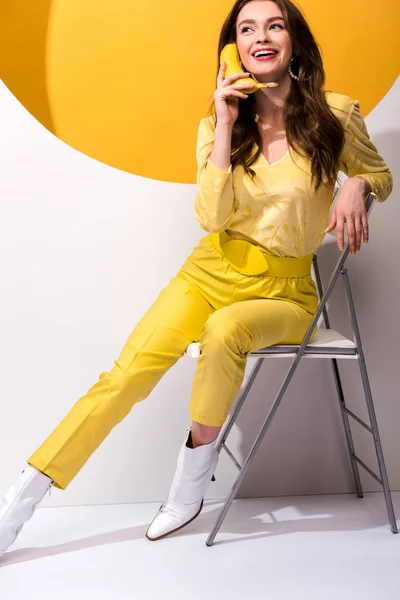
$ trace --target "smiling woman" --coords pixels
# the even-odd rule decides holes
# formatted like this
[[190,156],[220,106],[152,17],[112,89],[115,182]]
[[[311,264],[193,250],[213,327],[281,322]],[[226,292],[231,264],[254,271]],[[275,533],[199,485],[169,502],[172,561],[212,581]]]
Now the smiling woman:
[[[339,167],[339,162],[344,142],[344,132],[340,121],[332,113],[325,97],[324,85],[325,75],[322,58],[314,37],[299,9],[293,4],[284,0],[242,0],[234,5],[222,28],[219,43],[219,52],[228,44],[236,43],[242,69],[247,70],[256,81],[266,85],[274,81],[278,87],[250,95],[244,104],[239,97],[239,113],[233,129],[232,142],[232,168],[240,164],[253,179],[255,172],[251,167],[261,153],[272,163],[281,158],[290,147],[310,159],[312,176],[318,190],[325,172],[329,186],[334,185]],[[297,81],[299,85],[291,85],[292,78]],[[257,152],[253,152],[255,144],[258,148]]]
[[[185,137],[194,119],[198,125],[195,215],[206,233],[131,332],[116,361],[71,408],[64,418],[28,459],[28,466],[0,501],[0,555],[12,544],[52,484],[64,490],[115,426],[129,414],[134,405],[147,398],[164,375],[183,356],[190,343],[199,340],[201,353],[195,374],[189,410],[191,425],[184,434],[171,487],[145,535],[152,541],[166,537],[192,522],[201,513],[204,497],[220,457],[214,445],[242,384],[248,355],[259,349],[278,344],[300,345],[312,324],[319,299],[311,273],[313,257],[325,234],[335,179],[340,167],[349,175],[335,202],[330,227],[337,223],[339,233],[346,220],[352,253],[360,249],[362,232],[367,242],[366,191],[372,189],[378,201],[385,201],[392,189],[392,175],[370,139],[357,101],[344,93],[326,91],[321,54],[307,20],[290,0],[237,0],[225,19],[219,35],[218,60],[227,44],[236,45],[244,71],[227,74],[225,61],[220,64],[214,85],[213,115],[197,119],[206,94],[205,76],[211,64],[208,52],[214,50],[214,37],[206,43],[211,14],[216,16],[214,2],[151,4],[124,2],[97,3],[53,2],[48,21],[45,80],[52,127],[56,134],[84,152],[117,166],[154,177],[190,177],[183,157],[189,155]],[[264,85],[239,81],[249,73]],[[318,18],[326,18],[326,6]]]
[[[35,0],[34,7],[31,0],[15,0],[0,3],[0,77],[31,114],[63,141],[80,151],[105,163],[126,171],[157,180],[187,183],[195,182],[194,142],[198,121],[204,114],[215,85],[214,73],[216,44],[221,23],[232,6],[232,0],[153,1],[149,2],[118,0],[100,3],[96,0]],[[304,12],[323,51],[328,87],[358,98],[366,115],[389,90],[398,74],[399,37],[396,26],[397,3],[392,0],[381,0],[378,7],[384,16],[385,43],[380,46],[380,52],[365,55],[370,44],[370,31],[376,31],[376,2],[372,0],[335,1],[322,4],[314,0],[299,0],[298,4]],[[161,161],[154,161],[154,147],[168,149]],[[278,34],[280,24],[277,20],[270,30]]]

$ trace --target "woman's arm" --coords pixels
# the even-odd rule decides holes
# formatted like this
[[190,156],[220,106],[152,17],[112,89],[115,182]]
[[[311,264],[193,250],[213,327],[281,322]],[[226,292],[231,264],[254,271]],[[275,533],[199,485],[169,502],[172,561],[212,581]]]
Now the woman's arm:
[[365,192],[371,191],[376,195],[376,199],[379,203],[385,201],[392,191],[393,185],[393,179],[390,171],[387,165],[379,154],[376,147],[372,142],[369,136],[366,125],[360,112],[359,102],[354,99],[349,116],[345,125],[345,145],[342,152],[340,169],[350,177],[364,180],[369,184],[364,187]]
[[[220,232],[226,229],[233,215],[234,195],[233,191],[232,168],[230,161],[232,128],[216,125],[215,131],[210,118],[202,118],[199,126],[196,150],[197,166],[197,182],[198,188],[195,200],[195,215],[202,228],[208,232]],[[210,149],[210,141],[212,145],[212,151],[208,161],[207,159]]]
[[361,115],[358,100],[353,100],[349,116],[345,125],[345,145],[342,152],[340,163],[340,169],[349,176],[343,185],[334,204],[329,224],[325,232],[332,231],[336,226],[338,246],[342,251],[344,247],[344,224],[347,228],[350,252],[354,254],[361,249],[361,238],[365,243],[369,240],[368,222],[365,202],[370,191],[375,194],[375,201],[384,202],[393,190],[393,180],[390,170],[382,158],[378,153],[377,149],[370,139],[365,123]]

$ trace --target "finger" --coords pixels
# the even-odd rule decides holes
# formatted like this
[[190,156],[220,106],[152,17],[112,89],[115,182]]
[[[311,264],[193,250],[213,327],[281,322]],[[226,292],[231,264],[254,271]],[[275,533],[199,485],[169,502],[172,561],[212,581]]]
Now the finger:
[[254,84],[252,83],[236,83],[229,87],[232,87],[232,89],[246,89],[254,87]]
[[239,72],[226,77],[223,81],[223,85],[226,86],[230,85],[236,81],[240,79],[249,77],[249,73],[245,72]]
[[336,230],[337,232],[337,242],[340,250],[344,250],[344,217],[340,214],[337,218]]
[[351,254],[355,254],[356,246],[356,239],[355,228],[354,217],[349,215],[346,219],[347,230],[349,246]]
[[332,211],[328,226],[327,227],[325,230],[327,233],[331,231],[335,228],[337,220],[336,214],[336,210],[335,206],[332,210]]
[[369,229],[368,218],[366,213],[364,213],[361,218],[363,231],[363,239],[364,243],[368,243],[369,237]]
[[219,87],[221,85],[224,78],[224,75],[226,71],[226,62],[224,61],[222,61],[217,77],[217,87]]
[[362,228],[361,215],[357,215],[355,219],[355,235],[356,251],[359,251],[361,248],[362,232]]
[[227,100],[234,96],[245,99],[249,98],[247,97],[249,96],[239,91],[232,89],[227,89],[229,90],[224,90],[220,95],[220,99],[225,100],[223,99]]
[[227,87],[223,86],[219,89],[220,92],[224,94],[231,93],[231,91],[245,90],[249,90],[253,88],[255,84],[249,83],[245,83],[239,84],[238,83]]
[[334,229],[336,225],[336,217],[334,218],[331,217],[330,221],[327,228],[325,230],[326,233],[328,233]]

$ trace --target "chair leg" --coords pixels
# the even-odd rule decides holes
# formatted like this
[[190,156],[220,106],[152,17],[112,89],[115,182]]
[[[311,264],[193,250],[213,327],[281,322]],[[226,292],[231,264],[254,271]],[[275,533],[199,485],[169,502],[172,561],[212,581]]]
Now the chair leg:
[[[326,290],[316,311],[294,360],[291,365],[268,415],[245,461],[232,489],[223,506],[212,530],[206,541],[206,546],[211,546],[244,478],[248,468],[257,451],[277,409],[283,397],[308,344],[315,326],[323,310],[340,273],[342,267],[348,252],[348,248],[340,258]],[[251,386],[246,384],[244,393],[248,393]],[[230,419],[230,427],[232,426],[234,419]],[[255,372],[259,366],[258,362],[254,370]],[[222,448],[222,441],[218,447]],[[253,372],[254,376],[253,381],[257,373]]]
[[[245,460],[237,478],[217,518],[213,528],[206,541],[206,546],[211,546],[224,520],[242,482],[251,463],[260,445],[280,403],[293,376],[302,355],[302,351],[305,347],[305,343],[297,355],[290,368],[285,378],[274,402],[252,447],[248,455]],[[258,368],[258,362],[252,374]]]
[[231,413],[224,427],[216,444],[215,448],[219,454],[237,418],[244,403],[261,367],[264,360],[265,359],[261,358],[257,360],[255,365],[247,382],[242,390],[239,395]]
[[373,436],[379,468],[385,499],[391,530],[394,534],[398,533],[397,525],[392,500],[387,473],[381,441],[378,426],[368,375],[365,360],[362,349],[361,350],[359,360],[360,371],[371,425],[373,432]]
[[351,428],[348,413],[347,415],[345,401],[341,379],[339,371],[338,362],[336,359],[332,359],[331,361],[340,407],[349,454],[357,495],[359,498],[363,498],[363,491],[359,471],[358,464],[355,457],[355,451]]
[[348,276],[347,269],[342,269],[346,291],[346,295],[359,355],[358,363],[359,363],[361,377],[370,420],[381,479],[391,530],[394,534],[398,533],[397,525],[391,495],[381,441],[378,426],[367,370],[356,313]]
[[[363,491],[357,461],[355,457],[355,453],[354,446],[350,424],[349,417],[346,411],[346,406],[339,369],[338,362],[336,359],[332,359],[331,362],[342,418],[351,464],[357,495],[359,498],[363,498]],[[317,285],[320,299],[323,295],[323,288],[318,263],[317,256],[314,255],[313,260],[314,269]],[[326,305],[323,310],[323,316],[326,328],[330,329],[330,323]]]

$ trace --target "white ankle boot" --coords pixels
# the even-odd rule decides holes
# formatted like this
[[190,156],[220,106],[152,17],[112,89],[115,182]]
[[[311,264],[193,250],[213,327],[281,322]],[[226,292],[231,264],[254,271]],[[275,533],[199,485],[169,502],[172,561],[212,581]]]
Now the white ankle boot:
[[185,438],[178,457],[177,466],[172,484],[167,498],[160,508],[146,533],[146,537],[152,541],[160,539],[180,529],[195,519],[201,511],[205,493],[214,474],[218,461],[219,455],[215,448],[216,440],[208,444],[193,448],[189,448],[186,444],[191,434],[191,428],[188,428],[189,433]]
[[6,494],[0,497],[0,556],[4,553],[17,537],[25,522],[30,519],[39,503],[50,489],[53,480],[31,465],[28,465],[15,483],[11,487]]

